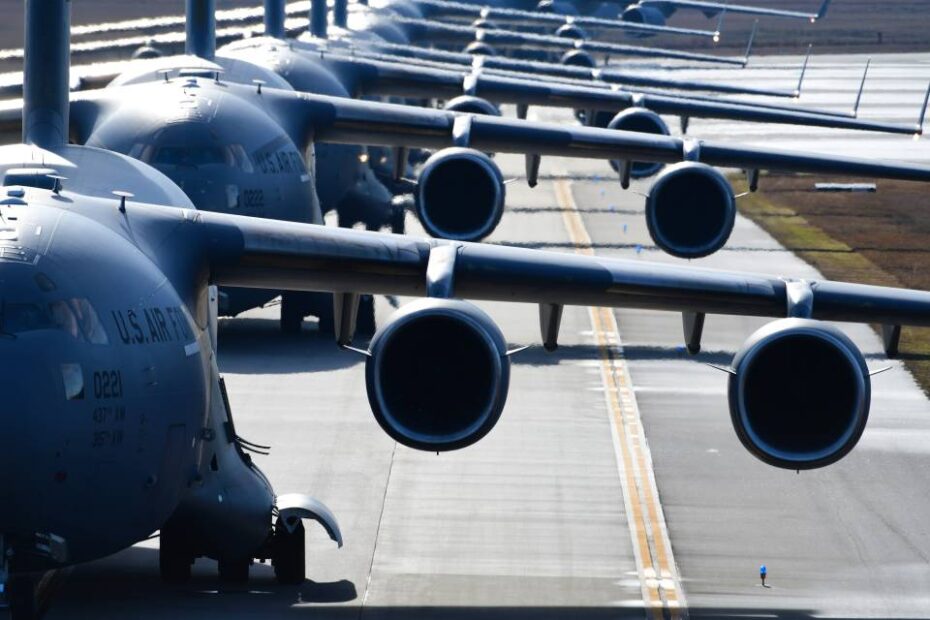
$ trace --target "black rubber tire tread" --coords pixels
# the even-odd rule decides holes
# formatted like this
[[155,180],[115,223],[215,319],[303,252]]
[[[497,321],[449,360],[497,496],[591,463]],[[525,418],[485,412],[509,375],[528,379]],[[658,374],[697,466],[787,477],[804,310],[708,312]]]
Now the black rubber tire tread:
[[251,559],[225,559],[218,561],[218,570],[220,581],[226,584],[248,584],[251,561]]
[[36,596],[36,582],[33,576],[25,574],[11,575],[6,586],[6,600],[8,605],[11,620],[37,620],[41,617],[38,608],[38,602]]
[[180,585],[189,582],[194,557],[187,539],[186,531],[169,521],[162,528],[160,533],[159,556],[159,562],[160,576],[165,583]]
[[278,583],[284,585],[298,585],[304,582],[306,575],[305,542],[305,531],[302,523],[298,524],[293,533],[289,533],[279,518],[275,524],[274,545],[274,552],[272,563]]

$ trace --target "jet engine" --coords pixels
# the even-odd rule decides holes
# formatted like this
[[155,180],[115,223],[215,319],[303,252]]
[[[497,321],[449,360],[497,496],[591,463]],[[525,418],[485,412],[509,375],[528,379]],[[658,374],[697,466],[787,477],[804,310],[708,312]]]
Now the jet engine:
[[486,435],[496,425],[504,406],[508,390],[510,369],[505,340],[491,318],[474,305],[460,300],[422,299],[406,305],[394,314],[376,334],[370,345],[370,356],[366,364],[366,382],[369,401],[377,421],[393,439],[411,448],[436,452],[454,450],[471,445]]
[[597,67],[597,62],[588,52],[578,49],[573,49],[566,52],[561,56],[560,61],[561,64],[571,66],[576,66],[593,69]]
[[415,193],[415,207],[420,221],[426,231],[433,237],[466,241],[476,241],[485,237],[495,229],[503,214],[505,195],[504,179],[498,167],[487,154],[468,148],[454,147],[441,150],[431,156],[421,168]]
[[497,56],[498,54],[496,50],[490,45],[482,41],[471,41],[463,50],[464,53],[473,55],[488,56]]
[[[667,125],[658,114],[647,109],[639,107],[635,107],[619,112],[607,123],[606,128],[611,129],[667,136],[671,134]],[[647,178],[659,173],[665,165],[657,162],[633,162],[630,175],[634,179]],[[619,171],[619,162],[611,159],[610,163],[615,171]]]
[[692,259],[710,255],[725,245],[734,225],[736,213],[735,197],[731,185],[719,171],[704,164],[693,162],[683,162],[667,168],[658,178],[652,187],[646,200],[645,212],[648,229],[653,240],[662,250],[676,257]]
[[443,107],[444,110],[450,111],[492,116],[501,116],[501,111],[493,104],[484,98],[468,95],[461,95],[446,102]]
[[660,9],[654,7],[646,6],[637,3],[630,6],[621,13],[621,20],[633,23],[657,26],[662,26],[666,25],[666,17]]
[[566,23],[557,28],[554,34],[559,37],[572,39],[575,40],[580,40],[587,39],[588,35],[585,31],[575,24],[570,23]]
[[750,452],[763,461],[774,466],[796,470],[823,467],[843,458],[856,444],[866,425],[870,403],[870,378],[863,356],[849,338],[833,326],[807,319],[783,319],[769,324],[754,333],[734,359],[729,384],[729,402],[732,421],[739,439]]

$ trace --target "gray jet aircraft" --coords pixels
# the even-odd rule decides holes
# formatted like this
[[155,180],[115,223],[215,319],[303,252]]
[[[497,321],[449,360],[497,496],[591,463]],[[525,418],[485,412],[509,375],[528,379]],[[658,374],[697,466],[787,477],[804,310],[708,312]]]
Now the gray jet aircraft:
[[[316,519],[337,544],[343,540],[336,521],[322,503],[302,494],[278,494],[243,451],[249,444],[237,435],[216,367],[216,286],[334,292],[337,343],[351,347],[359,293],[425,296],[398,311],[365,348],[367,390],[377,422],[401,444],[436,452],[467,447],[491,431],[503,411],[509,380],[509,354],[504,337],[488,316],[464,299],[502,300],[538,304],[545,348],[555,349],[564,304],[594,304],[682,312],[688,349],[697,351],[706,312],[778,317],[750,338],[728,371],[732,422],[741,440],[756,456],[773,465],[795,469],[825,466],[853,449],[868,419],[870,382],[865,360],[850,340],[824,320],[875,322],[886,325],[886,350],[894,354],[902,325],[930,325],[930,293],[823,281],[816,282],[365,232],[196,210],[188,197],[164,175],[139,160],[92,147],[69,145],[69,0],[27,0],[23,144],[0,147],[0,227],[0,348],[5,424],[0,455],[0,581],[15,620],[36,619],[35,575],[108,555],[160,532],[160,568],[165,580],[184,581],[196,556],[216,558],[224,581],[244,581],[253,558],[270,558],[280,582],[293,584],[304,579],[303,519]],[[251,105],[284,111],[298,133],[336,142],[510,150],[565,156],[654,158],[665,161],[699,160],[777,169],[881,174],[930,182],[930,167],[752,149],[580,127],[565,127],[358,101],[227,83],[227,89],[251,95]],[[170,80],[194,91],[214,77],[187,76]],[[157,96],[149,83],[136,91],[158,105],[176,86]]]

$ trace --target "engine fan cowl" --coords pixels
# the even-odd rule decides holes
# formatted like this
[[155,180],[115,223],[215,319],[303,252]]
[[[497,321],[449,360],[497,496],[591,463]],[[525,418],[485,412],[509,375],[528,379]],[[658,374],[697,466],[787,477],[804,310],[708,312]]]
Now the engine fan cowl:
[[497,56],[498,54],[495,48],[488,44],[482,41],[473,41],[466,46],[463,50],[464,53],[473,55],[486,56]]
[[486,99],[471,95],[461,95],[447,101],[442,108],[447,111],[459,112],[490,116],[502,116],[499,108]]
[[369,401],[377,421],[393,439],[411,448],[437,452],[459,449],[477,442],[495,426],[503,410],[508,391],[510,367],[503,335],[490,317],[474,305],[460,300],[424,299],[409,304],[394,314],[375,336],[370,345],[371,354],[366,365],[366,381]]
[[569,66],[575,66],[592,69],[597,67],[597,63],[593,56],[585,50],[573,49],[566,52],[561,56],[560,61],[561,64]]
[[587,39],[588,37],[586,32],[576,24],[566,23],[557,28],[554,34],[559,37],[572,39],[574,40]]
[[710,255],[725,245],[733,229],[736,215],[735,197],[731,185],[719,171],[704,164],[693,162],[683,162],[670,167],[661,173],[651,189],[646,201],[645,212],[647,225],[651,238],[663,251],[680,258],[694,259]]
[[426,231],[433,237],[465,241],[478,241],[490,234],[497,226],[503,214],[506,193],[503,177],[498,167],[487,154],[468,148],[454,147],[441,150],[430,157],[421,169],[415,194],[415,207],[420,221]]
[[[671,134],[667,125],[659,115],[648,109],[636,107],[624,110],[616,114],[607,124],[607,128],[611,129],[667,136]],[[647,178],[659,173],[664,168],[665,164],[656,162],[632,162],[630,177],[637,179]],[[615,171],[619,171],[619,162],[611,159],[610,163]]]
[[656,26],[663,26],[667,24],[666,16],[659,9],[638,4],[634,4],[623,11],[621,15],[621,19],[628,22]]
[[739,439],[752,454],[770,465],[790,469],[808,469],[826,466],[842,458],[856,445],[867,423],[870,403],[870,381],[868,369],[860,351],[845,334],[831,325],[808,319],[783,319],[766,325],[751,336],[734,359],[729,384],[729,397],[731,418]]

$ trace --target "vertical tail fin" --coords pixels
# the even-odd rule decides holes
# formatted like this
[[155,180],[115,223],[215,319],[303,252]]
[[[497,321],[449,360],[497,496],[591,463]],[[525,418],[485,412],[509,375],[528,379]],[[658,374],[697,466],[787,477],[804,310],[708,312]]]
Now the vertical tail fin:
[[264,0],[264,32],[266,36],[280,39],[284,39],[286,35],[285,28],[285,0]]
[[186,0],[186,34],[185,49],[186,53],[211,61],[215,57],[216,45],[216,33],[215,0]]
[[42,148],[53,149],[67,143],[69,131],[70,8],[70,0],[25,0],[24,85],[23,118],[23,143],[36,145]]
[[803,62],[797,85],[795,92],[795,97],[799,97],[801,96],[803,84],[811,56],[812,50],[812,44],[809,44],[806,56]]
[[335,0],[333,8],[333,21],[334,25],[340,28],[347,28],[347,0]]
[[813,22],[824,17],[826,14],[831,1],[832,0],[824,0],[815,16],[810,20]]
[[870,57],[867,61],[862,77],[855,102],[853,107],[852,114],[853,118],[857,117],[862,95],[864,91],[865,82],[870,68],[871,59]]
[[310,25],[310,32],[313,36],[324,39],[327,38],[327,7],[326,0],[311,0]]

